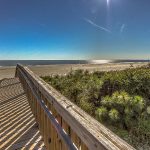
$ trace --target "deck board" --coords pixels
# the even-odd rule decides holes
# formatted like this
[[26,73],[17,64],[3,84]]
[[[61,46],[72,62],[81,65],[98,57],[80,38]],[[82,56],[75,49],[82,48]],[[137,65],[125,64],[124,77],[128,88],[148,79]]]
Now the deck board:
[[27,98],[25,93],[19,80],[19,79],[15,78],[12,78],[8,79],[4,79],[0,81],[0,149],[3,150],[32,150],[44,150],[46,149],[43,142],[42,138],[38,129],[33,115],[29,106]]

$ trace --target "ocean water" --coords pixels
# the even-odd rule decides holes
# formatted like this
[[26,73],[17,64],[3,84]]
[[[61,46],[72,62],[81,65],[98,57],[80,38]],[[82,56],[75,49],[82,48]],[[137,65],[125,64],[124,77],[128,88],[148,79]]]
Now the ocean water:
[[124,60],[120,59],[122,60],[0,60],[0,64],[1,68],[3,66],[16,66],[18,63],[24,65],[34,65],[32,66],[37,65],[47,65],[62,64],[97,64],[112,63],[128,63],[149,62],[149,60]]

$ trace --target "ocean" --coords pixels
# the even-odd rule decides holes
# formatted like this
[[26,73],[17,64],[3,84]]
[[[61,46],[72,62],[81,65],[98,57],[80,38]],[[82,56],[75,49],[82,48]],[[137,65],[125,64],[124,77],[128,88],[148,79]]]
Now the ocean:
[[119,59],[121,60],[117,59],[119,60],[0,60],[0,64],[1,68],[3,66],[15,66],[19,63],[20,64],[29,66],[30,64],[30,66],[41,65],[49,65],[64,64],[97,64],[112,63],[131,63],[146,62],[150,62],[149,60],[127,60]]

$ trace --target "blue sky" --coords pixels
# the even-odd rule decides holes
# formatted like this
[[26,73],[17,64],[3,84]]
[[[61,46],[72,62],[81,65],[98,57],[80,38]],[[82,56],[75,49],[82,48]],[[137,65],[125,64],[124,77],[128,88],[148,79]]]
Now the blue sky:
[[148,0],[0,0],[0,59],[119,59],[146,59],[150,58],[150,1]]

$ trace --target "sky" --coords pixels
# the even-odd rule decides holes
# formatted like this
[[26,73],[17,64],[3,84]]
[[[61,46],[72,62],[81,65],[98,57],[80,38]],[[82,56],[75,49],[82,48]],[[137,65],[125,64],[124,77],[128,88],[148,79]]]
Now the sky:
[[0,0],[0,60],[17,59],[19,60],[23,59],[25,60],[30,59],[34,60],[43,59],[51,60],[58,59],[64,60],[77,59],[149,59],[150,57],[150,0]]

